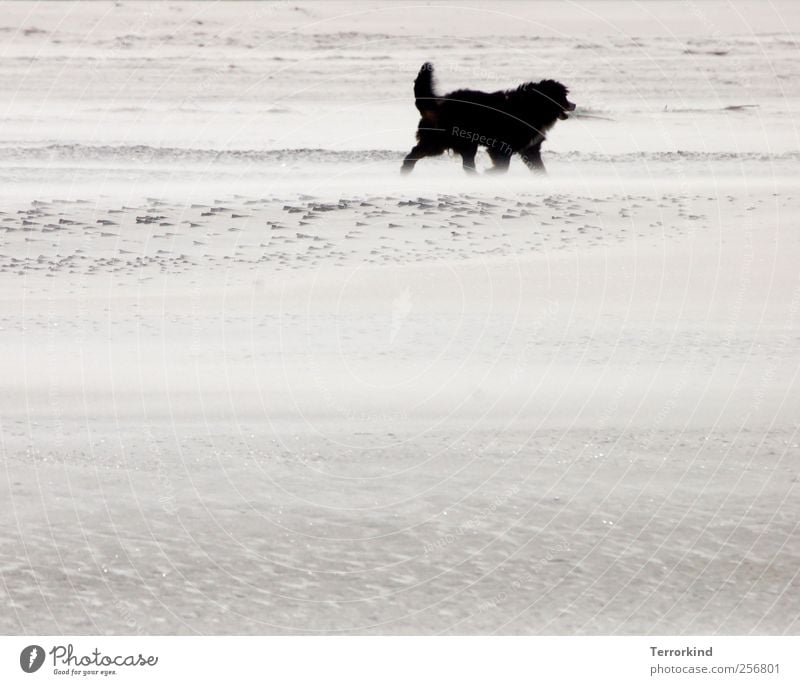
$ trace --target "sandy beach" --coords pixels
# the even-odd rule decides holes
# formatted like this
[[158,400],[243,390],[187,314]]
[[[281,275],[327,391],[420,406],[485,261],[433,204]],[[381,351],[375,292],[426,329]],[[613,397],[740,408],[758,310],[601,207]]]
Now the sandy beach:
[[[0,593],[2,634],[795,634],[800,626],[800,269],[798,165],[800,74],[795,37],[800,11],[793,3],[691,3],[549,3],[537,14],[525,3],[464,4],[457,22],[449,8],[350,2],[6,4],[0,21],[3,118],[0,152]],[[550,76],[566,82],[579,109],[553,130],[543,151],[548,177],[532,177],[516,159],[508,176],[467,177],[453,157],[423,160],[410,177],[398,175],[417,123],[410,84],[423,61],[434,60],[442,90],[465,85],[489,89]]]

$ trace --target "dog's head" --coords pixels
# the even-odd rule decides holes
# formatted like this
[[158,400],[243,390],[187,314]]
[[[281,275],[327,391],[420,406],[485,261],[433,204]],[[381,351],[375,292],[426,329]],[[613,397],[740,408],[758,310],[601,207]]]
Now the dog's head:
[[575,111],[576,105],[568,100],[568,90],[562,83],[552,80],[545,80],[540,82],[525,84],[524,88],[527,94],[539,101],[537,105],[550,113],[553,119],[557,119],[564,120],[568,119],[568,112]]

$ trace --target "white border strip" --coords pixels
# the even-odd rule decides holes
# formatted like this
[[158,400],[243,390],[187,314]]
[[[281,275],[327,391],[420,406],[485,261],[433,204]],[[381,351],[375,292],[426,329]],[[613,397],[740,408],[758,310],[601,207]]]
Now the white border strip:
[[[800,683],[800,637],[305,637],[0,637],[0,683],[98,682],[125,683],[249,683],[373,685],[494,685],[573,683],[612,683],[616,685],[671,682],[722,683]],[[42,664],[33,674],[23,671],[20,660],[31,662],[30,646],[41,648],[45,654]],[[126,656],[131,661],[152,660],[150,665],[123,665]],[[738,672],[701,672],[705,669],[736,668]]]

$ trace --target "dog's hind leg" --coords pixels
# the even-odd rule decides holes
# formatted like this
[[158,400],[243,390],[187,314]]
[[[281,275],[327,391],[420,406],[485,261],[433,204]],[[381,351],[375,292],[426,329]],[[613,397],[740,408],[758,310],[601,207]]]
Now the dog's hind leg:
[[525,148],[521,152],[522,160],[531,171],[538,174],[546,174],[546,170],[541,157],[541,143],[536,143]]
[[441,154],[444,150],[435,148],[423,143],[417,143],[404,159],[401,169],[401,174],[407,174],[411,172],[418,161],[428,156],[433,156]]
[[415,163],[426,156],[424,148],[422,145],[415,145],[404,160],[401,169],[401,173],[406,174],[410,173],[414,169]]
[[497,174],[501,174],[508,171],[511,156],[507,153],[492,149],[489,149],[488,152],[493,164],[491,168],[487,169],[486,173]]

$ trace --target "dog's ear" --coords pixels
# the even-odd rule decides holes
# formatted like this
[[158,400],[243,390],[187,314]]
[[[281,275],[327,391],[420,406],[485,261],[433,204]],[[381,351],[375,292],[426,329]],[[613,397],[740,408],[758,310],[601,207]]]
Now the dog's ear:
[[553,80],[548,79],[535,84],[534,89],[536,90],[542,95],[558,103],[566,101],[569,92],[568,88],[561,83]]
[[531,97],[535,98],[546,111],[555,113],[559,119],[566,119],[565,113],[575,109],[575,105],[569,101],[567,96],[569,92],[568,88],[562,83],[547,79],[539,82],[530,86]]

